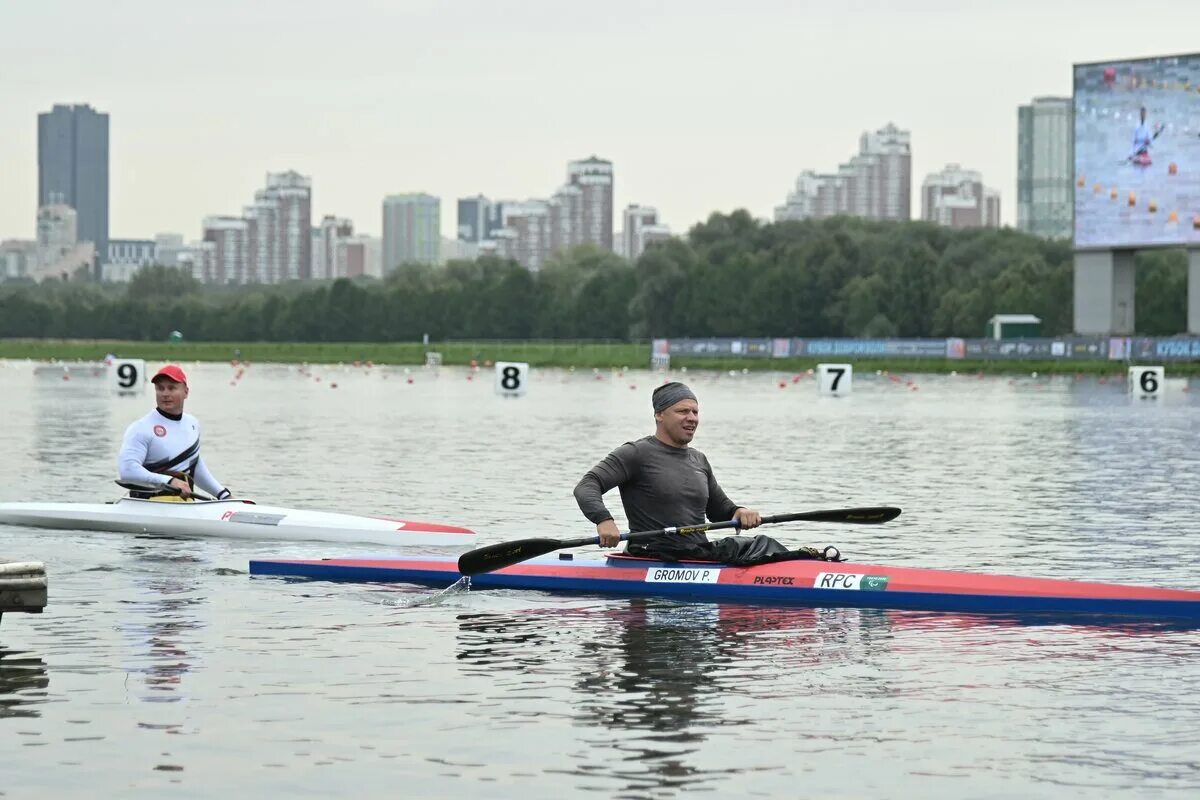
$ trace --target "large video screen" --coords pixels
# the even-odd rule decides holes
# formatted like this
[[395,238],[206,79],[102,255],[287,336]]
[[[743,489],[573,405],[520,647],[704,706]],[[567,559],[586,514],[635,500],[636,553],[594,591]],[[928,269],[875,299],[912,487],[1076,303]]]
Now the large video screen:
[[1200,243],[1200,54],[1074,66],[1075,247],[1125,247]]

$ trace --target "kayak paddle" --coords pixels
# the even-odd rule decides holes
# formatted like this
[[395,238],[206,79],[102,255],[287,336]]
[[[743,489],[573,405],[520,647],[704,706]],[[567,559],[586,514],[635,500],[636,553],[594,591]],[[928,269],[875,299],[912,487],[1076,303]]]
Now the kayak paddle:
[[[183,495],[179,490],[169,484],[156,484],[152,485],[133,482],[128,482],[117,480],[116,483],[123,488],[135,491],[162,491],[179,496]],[[201,502],[219,502],[218,498],[193,487],[190,491],[192,497]]]
[[[475,549],[460,556],[458,563],[459,572],[466,576],[492,571],[561,549],[599,544],[599,535],[572,539],[533,538],[494,544]],[[796,521],[827,522],[861,524],[880,524],[894,519],[901,514],[901,508],[884,506],[800,512],[762,517],[761,524],[773,524]],[[619,538],[623,541],[638,541],[666,534],[683,534],[741,527],[737,519],[693,526],[664,528],[650,531],[623,533]]]

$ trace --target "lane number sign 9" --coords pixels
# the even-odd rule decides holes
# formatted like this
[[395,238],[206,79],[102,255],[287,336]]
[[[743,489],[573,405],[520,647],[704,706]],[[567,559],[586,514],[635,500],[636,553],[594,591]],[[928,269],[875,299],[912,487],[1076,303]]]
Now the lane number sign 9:
[[110,368],[110,385],[113,392],[120,395],[130,395],[139,394],[144,391],[145,377],[145,361],[138,359],[119,359],[112,362]]

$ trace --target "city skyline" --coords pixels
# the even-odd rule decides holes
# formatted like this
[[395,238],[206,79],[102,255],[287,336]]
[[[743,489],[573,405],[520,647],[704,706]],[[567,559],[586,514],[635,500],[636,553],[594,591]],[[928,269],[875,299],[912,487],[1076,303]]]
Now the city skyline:
[[912,184],[911,133],[890,122],[878,130],[863,132],[859,138],[859,151],[832,171],[819,173],[809,168],[800,173],[784,204],[775,208],[774,221],[810,219],[844,215],[871,219],[912,220],[911,190]]
[[[744,12],[713,3],[617,4],[603,21],[581,11],[537,2],[515,11],[468,3],[463,14],[427,4],[400,9],[360,3],[337,9],[298,2],[286,36],[277,36],[271,3],[249,9],[219,1],[184,31],[171,11],[142,0],[130,0],[117,16],[99,7],[53,2],[4,10],[11,47],[0,136],[0,238],[28,238],[36,218],[37,146],[34,118],[56,104],[86,103],[111,117],[111,238],[140,238],[171,230],[198,239],[203,218],[224,210],[235,212],[268,172],[298,169],[318,186],[312,218],[335,213],[375,236],[380,201],[390,194],[423,190],[443,198],[441,230],[456,230],[455,199],[482,193],[492,197],[537,197],[559,180],[560,165],[584,153],[601,153],[621,170],[613,207],[650,202],[679,234],[714,211],[744,208],[764,220],[802,171],[839,163],[860,133],[890,120],[913,134],[912,174],[921,177],[949,163],[967,164],[1001,192],[1004,224],[1016,224],[1017,107],[1040,95],[1070,96],[1072,63],[1195,50],[1190,33],[1200,11],[1180,9],[1181,18],[1130,41],[1116,3],[1099,3],[1084,19],[1070,9],[1023,3],[1001,9],[966,9],[933,0],[896,9],[865,2],[841,9],[768,2]],[[97,48],[132,25],[139,31],[139,48]],[[970,55],[969,69],[950,69],[957,60],[943,45],[949,39]],[[503,93],[536,78],[526,102],[512,103]],[[331,44],[326,34],[334,20],[348,29],[344,44]],[[55,32],[55,60],[40,58],[46,30]],[[837,31],[855,32],[852,58]],[[283,58],[307,50],[326,53],[323,58]],[[919,181],[914,180],[910,205],[919,208]],[[260,63],[287,64],[287,69],[257,70]],[[66,7],[77,25],[58,24]]]

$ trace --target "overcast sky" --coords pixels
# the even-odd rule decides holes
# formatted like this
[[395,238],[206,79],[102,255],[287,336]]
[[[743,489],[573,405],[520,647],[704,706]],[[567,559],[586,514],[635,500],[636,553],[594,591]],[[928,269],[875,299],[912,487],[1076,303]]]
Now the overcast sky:
[[425,191],[442,197],[442,235],[454,235],[456,198],[479,193],[498,198],[545,197],[564,181],[566,161],[595,154],[614,161],[617,209],[631,203],[655,205],[664,221],[680,232],[715,210],[745,209],[769,218],[803,168],[830,171],[856,151],[859,134],[892,121],[913,134],[913,214],[919,215],[918,187],[924,176],[951,161],[982,172],[985,183],[1001,191],[1004,222],[1015,222],[1016,107],[1035,96],[1071,94],[1071,63],[1200,51],[1200,2],[1141,7],[1122,2],[909,0],[902,2],[775,0],[642,0],[478,2],[474,0],[210,0],[192,4],[169,0],[0,0],[0,238],[33,238],[37,188],[36,115],[57,103],[88,103],[111,116],[111,237],[146,238],[170,230],[198,239],[203,216],[240,213],[269,171],[296,170],[313,178],[313,215],[349,216],[361,232],[380,234],[382,198],[394,192]]

